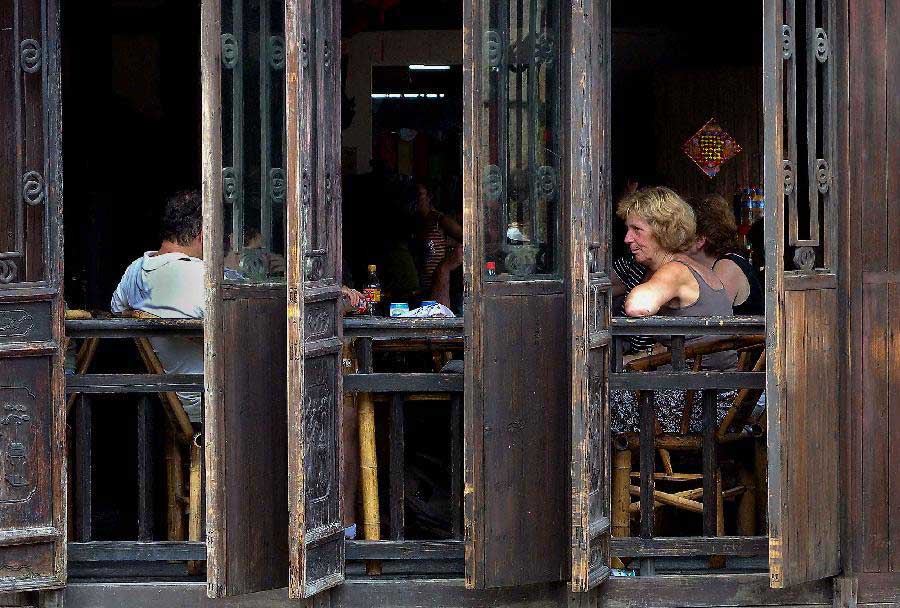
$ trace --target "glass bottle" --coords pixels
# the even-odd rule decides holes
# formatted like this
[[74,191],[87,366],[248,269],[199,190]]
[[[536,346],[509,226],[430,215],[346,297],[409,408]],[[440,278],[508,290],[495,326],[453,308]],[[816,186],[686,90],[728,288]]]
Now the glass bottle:
[[372,264],[368,266],[368,277],[364,291],[364,295],[366,300],[367,314],[375,315],[380,313],[382,294],[381,284],[377,274],[377,270],[376,265]]

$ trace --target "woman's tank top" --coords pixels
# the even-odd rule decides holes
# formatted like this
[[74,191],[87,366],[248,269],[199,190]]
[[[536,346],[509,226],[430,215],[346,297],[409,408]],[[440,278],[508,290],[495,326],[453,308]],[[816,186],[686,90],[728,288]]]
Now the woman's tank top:
[[733,314],[738,315],[763,315],[765,309],[764,296],[758,274],[750,263],[745,258],[738,254],[734,253],[727,253],[716,260],[718,261],[724,259],[730,260],[738,266],[746,277],[749,285],[749,293],[747,299],[741,304],[733,306]]
[[732,302],[723,286],[719,289],[713,289],[706,281],[703,276],[688,264],[680,260],[675,260],[688,268],[699,285],[699,295],[697,300],[691,305],[679,308],[672,308],[665,306],[660,309],[659,314],[666,316],[690,316],[695,317],[718,316],[732,316]]
[[[706,281],[703,276],[688,264],[680,260],[674,260],[685,265],[690,271],[699,285],[699,297],[692,305],[675,309],[667,307],[660,308],[660,314],[666,316],[691,317],[724,316],[732,316],[732,300],[728,295],[724,285],[719,289],[713,289]],[[710,354],[703,358],[703,369],[722,370],[733,369],[737,361],[737,355],[735,351],[724,351]]]

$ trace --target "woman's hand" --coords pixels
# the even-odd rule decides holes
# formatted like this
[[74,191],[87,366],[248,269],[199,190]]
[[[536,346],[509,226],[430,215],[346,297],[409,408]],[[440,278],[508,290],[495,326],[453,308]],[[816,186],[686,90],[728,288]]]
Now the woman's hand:
[[342,313],[346,315],[346,314],[358,311],[360,308],[360,303],[364,301],[365,296],[357,290],[342,285],[341,288],[343,306],[342,307]]

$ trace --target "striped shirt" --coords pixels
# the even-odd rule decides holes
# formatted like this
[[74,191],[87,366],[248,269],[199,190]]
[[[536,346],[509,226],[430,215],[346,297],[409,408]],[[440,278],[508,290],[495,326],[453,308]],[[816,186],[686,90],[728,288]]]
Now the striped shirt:
[[[612,265],[614,271],[625,286],[625,295],[627,296],[634,287],[644,282],[647,274],[647,269],[635,260],[632,253],[630,252],[626,255],[618,258],[614,260]],[[647,336],[632,336],[629,340],[633,351],[644,351],[652,349],[655,343],[655,339]],[[625,316],[623,299],[622,304],[622,308],[612,312],[619,316]]]
[[445,258],[447,251],[447,239],[442,229],[436,221],[430,227],[425,234],[424,243],[424,264],[420,282],[423,288],[428,289],[431,285],[434,272],[439,263]]

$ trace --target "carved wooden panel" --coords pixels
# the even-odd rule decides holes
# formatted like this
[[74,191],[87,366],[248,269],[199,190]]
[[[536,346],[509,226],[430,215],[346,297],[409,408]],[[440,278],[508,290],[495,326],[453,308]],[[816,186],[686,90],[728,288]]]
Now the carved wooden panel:
[[289,250],[287,255],[289,364],[288,369],[290,556],[289,596],[307,598],[344,581],[344,544],[340,479],[342,386],[339,360],[342,338],[339,310],[341,265],[340,97],[339,55],[340,3],[336,0],[287,1],[285,29],[287,89],[287,182],[286,209]]
[[0,343],[11,342],[36,341],[43,341],[51,339],[51,306],[49,302],[21,302],[14,304],[0,304]]
[[312,303],[305,307],[304,319],[305,340],[308,342],[334,337],[336,334],[336,312],[334,302],[330,300],[329,301]]
[[62,364],[62,297],[59,289],[62,260],[60,173],[60,121],[58,5],[54,0],[10,0],[0,5],[0,540],[0,592],[33,590],[57,587],[64,582],[66,565],[65,532],[64,382]]

